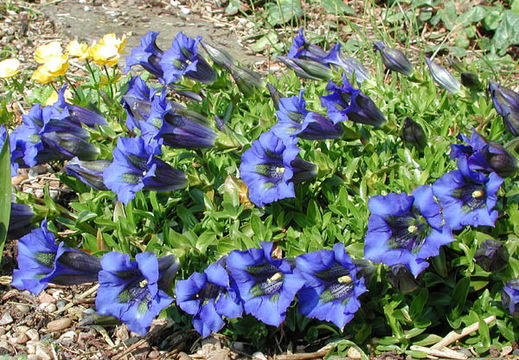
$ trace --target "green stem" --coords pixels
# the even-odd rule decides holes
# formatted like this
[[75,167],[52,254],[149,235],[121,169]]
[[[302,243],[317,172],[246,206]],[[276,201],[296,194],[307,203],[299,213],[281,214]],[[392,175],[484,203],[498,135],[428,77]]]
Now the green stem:
[[108,69],[106,65],[103,65],[103,68],[105,72],[107,77],[107,81],[109,88],[110,92],[110,96],[113,101],[114,96],[114,92],[112,86],[112,79],[109,73]]
[[64,78],[67,83],[74,92],[77,98],[80,99],[81,99],[81,98],[78,92],[77,91],[77,90],[68,77],[65,74]]

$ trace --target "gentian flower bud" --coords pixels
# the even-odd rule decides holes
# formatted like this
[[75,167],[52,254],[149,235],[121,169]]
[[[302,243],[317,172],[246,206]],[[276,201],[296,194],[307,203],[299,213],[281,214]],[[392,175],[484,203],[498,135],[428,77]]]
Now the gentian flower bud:
[[506,286],[504,286],[501,294],[503,307],[511,314],[515,317],[519,319],[519,279],[514,279],[507,282]]
[[176,258],[172,255],[167,255],[159,258],[158,257],[159,274],[159,278],[158,285],[159,289],[166,292],[170,290],[172,283],[180,265]]
[[397,49],[387,48],[383,41],[377,41],[373,43],[374,45],[374,49],[380,53],[383,62],[386,68],[403,74],[409,76],[412,74],[414,69],[413,66],[406,57],[403,52]]
[[296,73],[299,77],[315,80],[327,80],[331,78],[332,72],[330,68],[316,61],[297,58],[291,58],[280,56],[277,58],[279,59],[288,66],[292,68]]
[[424,132],[422,127],[416,122],[409,117],[406,117],[404,123],[401,134],[402,138],[405,142],[414,146],[420,151],[424,151],[423,150],[427,144],[426,136]]
[[419,287],[419,283],[413,275],[406,266],[400,264],[392,266],[387,270],[386,275],[388,280],[392,286],[403,294],[410,293],[414,291]]
[[7,239],[11,240],[14,239],[18,239],[23,236],[30,232],[34,227],[31,222],[34,220],[35,215],[31,207],[26,205],[17,203],[11,202],[11,208],[9,225],[7,235]]
[[482,243],[474,255],[474,258],[477,264],[482,267],[485,271],[494,273],[498,272],[502,270],[506,267],[508,263],[509,255],[506,247],[501,242],[489,239]]
[[226,50],[213,46],[209,44],[204,41],[200,43],[207,53],[212,61],[219,66],[225,69],[229,70],[232,65],[237,65],[235,60]]
[[504,177],[508,177],[514,175],[518,169],[516,157],[506,150],[501,144],[491,141],[489,141],[488,151],[487,156],[487,160],[490,166],[499,176]]
[[284,97],[274,86],[269,83],[268,82],[267,87],[268,89],[270,94],[273,101],[274,107],[275,110],[279,110],[280,103],[280,99],[283,97]]
[[77,157],[83,160],[95,160],[100,153],[100,149],[81,138],[69,133],[51,132],[42,135],[42,139],[50,148],[58,153],[61,157],[66,159],[74,157]]
[[462,85],[472,90],[481,90],[482,88],[482,84],[477,74],[469,72],[462,72],[460,76]]
[[460,83],[447,69],[440,65],[436,63],[427,57],[425,59],[428,66],[431,74],[435,82],[443,88],[452,93],[457,93],[460,89]]
[[252,95],[254,91],[258,89],[262,89],[265,85],[263,80],[261,76],[257,73],[247,68],[240,66],[235,65],[231,65],[229,68],[232,76],[241,92],[245,95],[248,96]]
[[112,163],[106,160],[86,161],[82,161],[75,157],[66,164],[66,173],[74,176],[86,184],[97,190],[107,190],[107,188],[104,184],[103,179],[103,173],[106,168]]
[[341,44],[336,44],[330,51],[330,53],[326,56],[324,60],[325,64],[329,65],[333,65],[337,66],[347,73],[350,77],[354,75],[358,85],[364,81],[369,79],[370,77],[368,70],[364,67],[360,61],[355,58],[351,57],[345,57],[341,50]]
[[503,117],[505,127],[515,136],[519,136],[519,93],[504,87],[493,81],[489,81],[489,90],[497,113]]

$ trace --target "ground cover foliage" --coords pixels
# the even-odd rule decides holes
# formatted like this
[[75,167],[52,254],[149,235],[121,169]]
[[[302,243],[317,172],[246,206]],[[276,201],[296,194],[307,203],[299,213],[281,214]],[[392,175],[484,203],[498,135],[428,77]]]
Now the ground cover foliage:
[[[252,348],[275,352],[289,343],[317,349],[328,341],[341,339],[347,345],[356,344],[360,350],[395,351],[422,358],[426,354],[410,346],[432,346],[449,332],[477,323],[479,329],[461,340],[462,346],[484,356],[493,345],[499,349],[516,341],[519,323],[501,301],[504,284],[519,277],[517,187],[513,161],[498,161],[491,170],[476,168],[483,177],[498,172],[504,180],[487,212],[487,220],[451,223],[449,217],[441,221],[454,229],[452,240],[423,257],[430,266],[395,268],[375,262],[364,263],[371,215],[384,217],[372,199],[389,199],[388,194],[411,194],[423,185],[431,185],[469,161],[470,155],[457,157],[451,145],[470,143],[475,151],[477,140],[469,139],[474,129],[488,140],[504,145],[511,156],[516,156],[517,113],[503,112],[487,91],[489,80],[516,89],[512,74],[518,63],[510,56],[499,58],[510,48],[497,38],[502,21],[513,21],[515,8],[501,3],[465,24],[463,29],[477,28],[494,9],[507,15],[495,24],[493,37],[484,38],[491,44],[479,58],[462,59],[451,71],[458,79],[461,72],[475,74],[479,81],[462,88],[438,68],[431,74],[424,55],[448,67],[442,44],[433,48],[423,47],[417,56],[410,56],[413,69],[410,77],[385,68],[393,63],[372,48],[372,41],[383,40],[388,47],[403,50],[415,39],[387,32],[369,40],[360,28],[355,29],[362,40],[343,43],[344,55],[357,55],[369,68],[369,79],[359,82],[359,69],[351,75],[344,67],[299,63],[299,74],[328,78],[340,87],[346,83],[343,75],[373,101],[385,119],[370,124],[354,122],[350,111],[350,120],[339,122],[341,134],[327,140],[298,139],[299,158],[316,165],[314,178],[294,186],[293,193],[259,203],[243,180],[243,154],[281,119],[278,113],[288,100],[277,105],[276,99],[303,96],[308,110],[333,118],[319,98],[332,92],[329,82],[322,79],[302,79],[291,69],[260,79],[212,48],[208,48],[210,70],[196,74],[196,67],[188,69],[178,80],[170,74],[166,83],[176,83],[165,91],[169,98],[185,106],[184,113],[190,118],[202,115],[198,122],[209,129],[205,139],[213,146],[186,144],[173,148],[174,137],[164,138],[159,159],[186,175],[168,172],[168,178],[177,176],[185,187],[177,191],[152,181],[127,193],[101,175],[103,185],[115,191],[94,189],[64,170],[76,150],[90,160],[115,160],[123,139],[147,134],[147,127],[129,128],[128,115],[121,102],[134,83],[129,82],[137,67],[124,74],[115,66],[121,49],[117,38],[108,37],[101,45],[108,43],[117,48],[109,57],[95,46],[84,64],[87,69],[85,76],[67,76],[63,58],[53,69],[31,75],[33,81],[46,83],[34,86],[31,97],[24,99],[29,104],[50,104],[55,91],[68,84],[69,103],[100,112],[108,122],[81,127],[73,141],[86,140],[99,149],[69,146],[71,142],[58,142],[54,149],[69,151],[64,159],[52,158],[51,165],[73,194],[67,197],[52,197],[47,187],[42,202],[29,193],[15,192],[16,203],[30,205],[35,214],[32,221],[37,227],[45,217],[52,234],[60,233],[66,249],[80,249],[98,259],[107,253],[102,284],[107,284],[108,260],[125,262],[125,271],[136,268],[120,253],[145,262],[142,253],[150,252],[163,259],[173,254],[179,265],[174,282],[169,283],[161,299],[175,295],[175,289],[195,272],[201,273],[227,254],[232,260],[232,268],[239,268],[238,251],[266,247],[265,258],[288,275],[294,267],[280,259],[301,259],[341,243],[357,268],[345,282],[363,279],[366,290],[355,295],[361,303],[350,322],[337,325],[301,315],[297,303],[303,299],[294,300],[280,321],[264,320],[258,313],[228,320],[222,332],[231,339],[249,342]],[[275,17],[278,10],[284,15],[293,2],[283,1],[264,6],[270,26],[286,26],[300,15],[296,9],[290,17]],[[161,314],[187,330],[192,327],[192,318],[184,312],[178,296]],[[13,74],[2,81],[7,100],[20,95],[31,74]],[[449,31],[448,20],[461,20],[449,3],[428,18],[417,18],[435,25],[441,20]],[[141,78],[160,95],[162,87],[155,77],[166,78],[151,60]],[[6,110],[1,117],[12,138],[16,125]],[[395,24],[408,16],[387,5]],[[329,38],[318,43],[328,52],[339,38]],[[491,239],[507,249],[484,252]],[[9,171],[2,171],[2,185],[10,193]],[[5,142],[1,158],[4,170],[10,167]],[[423,131],[409,130],[407,117],[417,122]],[[278,54],[287,55],[296,30]],[[463,57],[456,44],[448,55]],[[127,108],[145,111],[127,98]],[[159,283],[146,274],[138,282]],[[278,271],[269,274],[269,284],[278,280]],[[320,38],[307,35],[307,43],[317,43]],[[518,301],[515,293],[508,293],[513,305]],[[370,107],[366,117],[379,116]],[[9,208],[9,195],[0,204]],[[264,242],[274,242],[272,258],[270,248]],[[513,32],[505,41],[514,44]],[[496,319],[488,323],[484,320],[492,316]],[[405,127],[412,137],[402,134]],[[465,143],[456,136],[466,135]],[[242,287],[232,287],[238,294]],[[173,273],[178,268],[170,263]],[[13,217],[12,224],[21,218]]]

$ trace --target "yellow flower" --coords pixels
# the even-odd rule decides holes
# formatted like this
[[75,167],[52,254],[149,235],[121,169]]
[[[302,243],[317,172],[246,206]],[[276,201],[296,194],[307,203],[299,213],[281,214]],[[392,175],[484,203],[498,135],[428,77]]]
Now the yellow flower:
[[53,80],[54,76],[49,73],[47,69],[44,65],[40,65],[34,72],[31,77],[31,80],[44,84],[45,84]]
[[47,62],[48,58],[57,56],[61,56],[63,53],[62,48],[60,42],[54,41],[47,44],[40,45],[36,50],[34,56],[36,63],[43,64]]
[[6,59],[2,61],[0,61],[0,78],[9,78],[15,76],[19,71],[18,69],[20,65],[20,61],[16,59],[12,58],[10,59]]
[[126,44],[126,40],[127,40],[125,35],[122,36],[119,40],[114,33],[109,33],[111,34],[106,34],[100,41],[101,46],[102,45],[113,46],[117,48],[120,54],[123,50]]
[[47,61],[36,70],[31,77],[32,80],[45,84],[51,81],[56,77],[65,74],[69,66],[68,59],[68,55],[55,55],[47,58]]
[[73,57],[77,57],[81,61],[85,60],[88,56],[88,45],[85,43],[80,43],[76,40],[73,40],[69,42],[69,43],[66,47],[69,56]]
[[[58,101],[58,95],[56,91],[53,91],[49,97],[47,99],[45,103],[45,106],[50,106],[54,104]],[[69,101],[73,99],[73,95],[71,91],[67,88],[65,91],[64,95],[66,100],[70,100]]]
[[115,65],[118,61],[120,57],[119,53],[118,48],[112,45],[108,44],[98,44],[94,43],[89,49],[89,56],[96,64],[101,66],[103,65],[107,65],[111,67]]

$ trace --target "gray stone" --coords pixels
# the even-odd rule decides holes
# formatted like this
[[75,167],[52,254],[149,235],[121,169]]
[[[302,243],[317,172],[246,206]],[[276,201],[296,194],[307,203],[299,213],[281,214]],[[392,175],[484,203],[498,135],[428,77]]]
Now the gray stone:
[[5,313],[4,313],[0,319],[0,325],[7,325],[12,323],[13,321],[13,319],[11,315],[7,312]]

